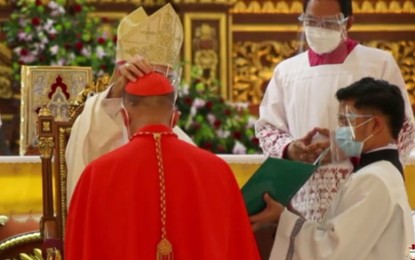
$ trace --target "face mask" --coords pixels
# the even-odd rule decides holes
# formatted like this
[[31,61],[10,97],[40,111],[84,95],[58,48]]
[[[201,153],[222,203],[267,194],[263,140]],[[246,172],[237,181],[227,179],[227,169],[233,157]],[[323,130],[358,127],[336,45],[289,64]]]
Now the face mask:
[[346,156],[351,157],[360,157],[360,156],[362,152],[364,142],[355,141],[353,138],[352,128],[350,127],[340,127],[336,129],[335,135],[335,139],[336,143],[344,153]]
[[309,26],[305,26],[305,33],[307,42],[309,46],[312,50],[318,54],[330,53],[338,47],[342,39],[342,31],[333,30],[317,27]]
[[[343,127],[338,127],[336,130],[335,135],[335,139],[336,143],[346,156],[351,157],[360,157],[361,154],[363,149],[364,142],[366,141],[374,135],[372,134],[370,135],[362,141],[358,141],[354,140],[353,127],[347,126]],[[370,121],[373,118],[371,118],[355,127],[354,128],[360,127]]]

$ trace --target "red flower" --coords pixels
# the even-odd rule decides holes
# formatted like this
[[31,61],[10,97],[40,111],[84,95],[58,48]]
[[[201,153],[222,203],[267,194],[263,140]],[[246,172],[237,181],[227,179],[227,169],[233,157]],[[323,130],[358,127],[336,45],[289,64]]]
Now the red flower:
[[100,66],[100,70],[101,68],[104,72],[107,68],[108,67],[104,64],[103,64]]
[[192,98],[191,98],[187,96],[187,97],[184,98],[184,102],[185,104],[190,106],[191,105],[193,101]]
[[196,131],[200,129],[201,125],[198,123],[196,122],[192,124],[192,128]]
[[35,3],[36,6],[41,6],[42,5],[42,1],[40,0],[36,0]]
[[225,147],[222,145],[218,145],[217,148],[217,152],[220,153],[224,153],[225,151]]
[[231,114],[231,111],[228,109],[227,108],[224,112],[224,114],[228,116],[229,115]]
[[117,41],[117,37],[118,36],[114,35],[112,40],[115,44]]
[[26,49],[21,49],[20,54],[20,55],[25,56],[27,56],[29,53],[30,52]]
[[232,134],[234,138],[238,140],[242,139],[242,133],[239,131],[234,131],[236,132],[232,132],[234,133]]
[[75,6],[74,4],[73,10],[76,12],[74,13],[78,13],[82,11],[82,6],[78,4],[77,4]]
[[214,104],[210,101],[207,101],[205,105],[205,109],[206,107],[208,110],[212,110],[211,109],[213,105]]
[[75,48],[79,51],[83,48],[83,46],[82,42],[78,42],[75,44]]
[[219,128],[222,124],[221,120],[217,120],[219,119],[215,120],[213,125],[214,125],[215,128]]
[[97,41],[99,45],[100,44],[104,44],[105,43],[105,39],[103,37],[99,37]]
[[56,39],[56,35],[54,34],[49,34],[49,39],[53,41],[54,40]]
[[38,17],[33,17],[31,21],[33,26],[39,26],[41,22],[41,19]]
[[252,144],[256,146],[259,145],[259,139],[255,137],[254,136],[251,140]]
[[210,142],[205,142],[202,144],[202,148],[207,149],[205,150],[210,150],[212,147],[212,143]]

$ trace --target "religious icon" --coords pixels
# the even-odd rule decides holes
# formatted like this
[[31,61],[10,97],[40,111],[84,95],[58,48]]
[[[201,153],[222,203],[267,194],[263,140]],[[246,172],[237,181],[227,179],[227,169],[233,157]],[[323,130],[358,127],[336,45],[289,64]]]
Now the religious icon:
[[78,94],[82,92],[86,86],[92,83],[92,69],[89,67],[61,66],[22,66],[22,91],[20,135],[20,154],[25,155],[27,147],[36,147],[38,143],[36,129],[37,114],[42,106],[47,106],[51,112],[56,121],[67,121],[70,119],[69,110],[69,105],[74,102]]

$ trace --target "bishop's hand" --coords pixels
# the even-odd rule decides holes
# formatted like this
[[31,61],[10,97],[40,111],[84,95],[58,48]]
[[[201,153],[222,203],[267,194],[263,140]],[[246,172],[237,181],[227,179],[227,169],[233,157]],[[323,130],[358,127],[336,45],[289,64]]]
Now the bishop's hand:
[[136,55],[130,61],[123,63],[125,64],[119,65],[116,69],[116,77],[114,85],[111,89],[109,93],[108,98],[118,98],[122,96],[123,89],[128,81],[135,81],[139,77],[141,77],[153,71],[153,68],[149,62],[142,56]]

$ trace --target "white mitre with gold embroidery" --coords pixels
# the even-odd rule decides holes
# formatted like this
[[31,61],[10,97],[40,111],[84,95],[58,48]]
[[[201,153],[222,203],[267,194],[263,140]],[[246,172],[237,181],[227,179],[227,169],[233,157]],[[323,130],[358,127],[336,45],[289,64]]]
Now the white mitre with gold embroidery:
[[183,40],[183,28],[179,17],[174,10],[171,4],[166,4],[152,15],[148,17],[143,8],[140,7],[126,17],[122,19],[119,25],[117,35],[118,39],[116,56],[117,62],[124,61],[128,61],[137,54],[147,59],[150,63],[155,64],[169,65],[174,68],[179,62],[180,52]]

